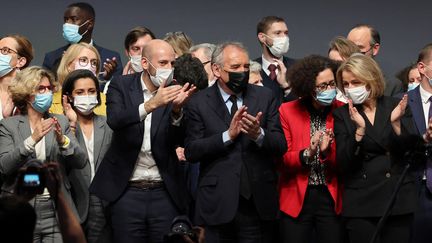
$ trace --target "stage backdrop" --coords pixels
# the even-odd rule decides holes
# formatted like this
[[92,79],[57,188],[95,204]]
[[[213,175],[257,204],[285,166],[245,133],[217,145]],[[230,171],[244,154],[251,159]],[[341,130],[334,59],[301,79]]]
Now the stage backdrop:
[[[387,1],[367,0],[360,1],[336,0],[318,1],[302,0],[298,1],[250,0],[246,1],[228,0],[199,1],[195,0],[159,1],[130,0],[116,1],[88,1],[96,9],[96,23],[94,31],[94,40],[101,46],[121,52],[123,64],[127,61],[123,46],[124,37],[129,30],[139,25],[148,27],[161,39],[167,31],[184,31],[197,43],[207,42],[216,43],[227,40],[233,40],[243,42],[249,50],[251,58],[260,56],[260,49],[256,37],[256,23],[265,15],[276,15],[285,18],[289,29],[290,45],[288,56],[298,58],[311,54],[327,55],[328,44],[331,39],[339,34],[345,36],[353,25],[360,23],[372,24],[381,34],[382,46],[378,60],[388,77],[392,79],[397,71],[416,59],[418,52],[426,43],[432,42],[432,0],[406,1]],[[17,33],[27,36],[34,45],[35,53],[34,65],[40,65],[46,52],[65,44],[62,35],[63,14],[66,6],[74,1],[45,0],[35,1],[12,0],[14,1],[2,1],[0,19],[1,27],[0,34]]]

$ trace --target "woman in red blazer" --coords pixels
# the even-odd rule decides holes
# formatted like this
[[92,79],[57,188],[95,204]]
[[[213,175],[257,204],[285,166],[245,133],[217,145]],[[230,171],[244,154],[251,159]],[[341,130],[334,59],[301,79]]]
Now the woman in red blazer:
[[341,242],[341,227],[339,215],[341,211],[341,186],[338,180],[335,157],[337,152],[333,138],[333,118],[332,113],[333,109],[341,105],[335,98],[336,94],[335,72],[337,67],[329,58],[313,55],[300,60],[290,68],[287,74],[287,79],[291,82],[292,90],[300,99],[282,104],[279,110],[281,123],[288,145],[288,149],[281,161],[279,169],[280,173],[279,189],[280,195],[280,209],[282,213],[280,228],[282,242],[309,242],[314,228],[315,228],[321,243],[329,242],[334,243]]

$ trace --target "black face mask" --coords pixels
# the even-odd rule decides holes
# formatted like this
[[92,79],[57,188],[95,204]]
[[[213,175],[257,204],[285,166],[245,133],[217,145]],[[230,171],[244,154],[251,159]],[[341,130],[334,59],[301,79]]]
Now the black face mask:
[[249,78],[249,71],[244,71],[246,72],[228,72],[229,76],[229,80],[226,84],[228,88],[232,91],[237,94],[242,92],[246,90],[248,84]]

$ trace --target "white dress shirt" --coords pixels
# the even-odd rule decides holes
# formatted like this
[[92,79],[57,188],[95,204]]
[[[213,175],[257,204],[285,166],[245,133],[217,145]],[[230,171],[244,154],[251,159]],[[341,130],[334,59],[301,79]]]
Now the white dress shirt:
[[83,131],[81,130],[84,140],[87,152],[90,165],[91,173],[91,181],[93,180],[95,173],[94,154],[94,130],[93,128],[90,138],[87,138]]
[[[270,70],[268,69],[269,65],[273,64],[277,66],[276,67],[280,65],[278,63],[273,61],[274,62],[270,62],[264,58],[264,55],[262,55],[262,67],[263,71],[268,75],[266,76],[270,76]],[[277,67],[275,71],[276,72],[276,76],[277,75],[279,71]],[[278,59],[283,62],[283,56]]]
[[429,100],[429,99],[432,95],[432,93],[430,93],[424,89],[423,89],[421,85],[420,86],[420,93],[422,104],[424,115],[425,122],[426,128],[428,127],[428,123],[429,109],[431,103]]

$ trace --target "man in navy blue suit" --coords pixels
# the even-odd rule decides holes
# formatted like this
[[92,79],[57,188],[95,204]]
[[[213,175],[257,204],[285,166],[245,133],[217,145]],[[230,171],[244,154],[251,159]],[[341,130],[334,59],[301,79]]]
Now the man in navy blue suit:
[[289,43],[288,28],[283,18],[275,16],[265,16],[257,25],[257,36],[262,49],[262,56],[254,60],[262,65],[261,73],[263,86],[270,88],[277,99],[279,105],[283,102],[291,101],[297,98],[294,94],[290,92],[290,86],[286,78],[286,71],[295,61],[294,59],[284,56],[289,51]]
[[116,52],[102,47],[95,44],[94,40],[92,38],[92,34],[95,21],[95,12],[91,4],[79,2],[81,3],[74,3],[68,6],[64,14],[63,36],[68,43],[68,44],[46,54],[42,66],[56,73],[57,68],[64,53],[70,45],[80,42],[85,42],[94,45],[101,57],[101,70],[104,70],[100,75],[100,79],[108,81],[114,76],[118,76],[122,74],[122,65],[120,55]]
[[[419,136],[425,134],[430,126],[428,124],[432,114],[432,108],[431,104],[432,98],[432,43],[425,46],[420,52],[417,62],[418,62],[417,67],[422,79],[419,86],[408,93],[408,103],[412,112]],[[419,205],[414,218],[412,243],[422,243],[431,242],[430,232],[432,231],[432,203],[432,160],[429,158],[424,165],[419,167],[417,175],[419,190]],[[426,140],[430,140],[430,138],[426,136]]]
[[216,83],[194,95],[185,107],[186,138],[185,143],[185,155],[187,160],[191,162],[200,162],[200,175],[196,198],[195,213],[195,223],[206,227],[206,242],[276,242],[275,237],[276,220],[279,210],[277,187],[277,176],[274,158],[283,155],[287,148],[286,141],[280,123],[277,102],[271,90],[248,83],[249,75],[249,55],[241,43],[229,42],[217,46],[212,57],[212,69],[217,79]]
[[93,180],[90,191],[110,203],[110,213],[112,224],[114,242],[162,242],[163,236],[169,232],[172,220],[179,214],[186,214],[189,201],[184,175],[184,170],[176,155],[175,148],[183,138],[178,134],[183,134],[181,124],[182,116],[182,106],[188,99],[195,88],[188,88],[188,83],[182,87],[178,85],[169,85],[173,79],[173,65],[175,58],[174,50],[167,42],[160,40],[152,40],[144,46],[142,62],[143,72],[114,78],[107,93],[107,122],[113,131],[113,138],[102,162]]

